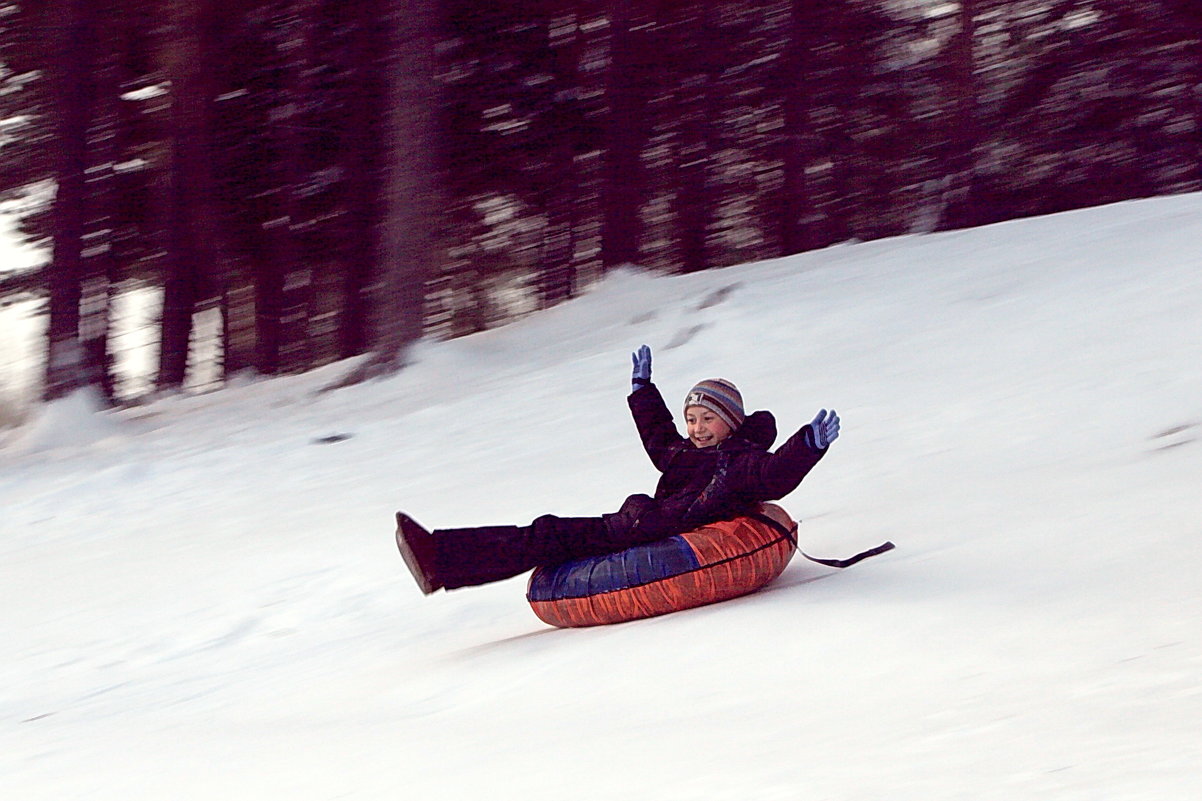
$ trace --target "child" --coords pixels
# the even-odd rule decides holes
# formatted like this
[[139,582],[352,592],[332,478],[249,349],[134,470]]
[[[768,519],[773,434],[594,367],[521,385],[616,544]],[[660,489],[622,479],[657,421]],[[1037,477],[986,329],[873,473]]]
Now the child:
[[572,518],[543,515],[527,526],[495,526],[427,531],[405,514],[397,512],[397,542],[406,563],[424,593],[492,582],[515,576],[539,566],[557,564],[571,559],[614,552],[744,514],[758,502],[779,499],[795,489],[840,433],[837,413],[823,410],[773,454],[769,450],[776,438],[775,418],[765,410],[745,416],[741,394],[733,384],[720,378],[701,381],[686,395],[684,409],[688,438],[681,436],[657,387],[651,381],[651,351],[645,344],[632,357],[634,365],[629,403],[643,446],[661,475],[654,496],[630,495],[617,512],[596,517]]

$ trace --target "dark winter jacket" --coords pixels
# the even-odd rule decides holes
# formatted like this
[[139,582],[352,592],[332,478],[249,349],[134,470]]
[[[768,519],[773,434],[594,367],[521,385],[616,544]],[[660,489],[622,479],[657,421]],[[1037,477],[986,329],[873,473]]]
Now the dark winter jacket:
[[644,447],[661,476],[653,499],[645,495],[630,496],[617,515],[609,516],[608,525],[628,527],[638,539],[654,539],[681,533],[705,524],[736,517],[759,502],[778,499],[790,493],[826,453],[807,444],[802,427],[775,454],[769,451],[777,436],[775,419],[768,411],[757,411],[747,417],[740,428],[715,447],[698,448],[678,432],[672,415],[654,384],[645,385],[631,394],[628,401]]

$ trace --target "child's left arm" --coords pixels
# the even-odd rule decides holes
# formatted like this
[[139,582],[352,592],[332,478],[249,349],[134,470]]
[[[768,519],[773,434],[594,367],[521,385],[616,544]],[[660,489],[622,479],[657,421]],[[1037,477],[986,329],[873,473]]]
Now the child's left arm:
[[831,443],[839,436],[839,416],[833,411],[821,410],[812,422],[799,429],[780,449],[759,462],[758,473],[752,481],[759,486],[751,488],[759,500],[771,500],[780,499],[795,489],[809,472],[827,452]]

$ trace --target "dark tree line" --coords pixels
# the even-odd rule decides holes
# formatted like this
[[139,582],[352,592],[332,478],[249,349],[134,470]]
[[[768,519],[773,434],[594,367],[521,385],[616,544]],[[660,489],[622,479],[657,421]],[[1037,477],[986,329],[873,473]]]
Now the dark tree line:
[[967,0],[956,3],[628,0],[534,0],[525,3],[256,0],[234,4],[210,0],[0,0],[0,192],[9,199],[52,184],[55,197],[21,219],[27,238],[53,244],[53,263],[35,276],[8,278],[9,286],[45,293],[50,317],[46,393],[51,398],[86,383],[115,395],[109,334],[114,295],[133,281],[162,289],[158,388],[169,391],[185,382],[197,311],[220,309],[223,372],[293,373],[349,356],[369,355],[356,378],[397,369],[415,338],[475,332],[520,311],[560,302],[608,270],[629,263],[666,271],[690,271],[810,250],[843,241],[964,227],[1137,197],[1194,190],[1202,183],[1202,5],[1193,0]]
[[249,368],[264,374],[297,371],[347,356],[372,354],[363,375],[397,369],[408,343],[421,336],[423,287],[434,268],[439,171],[434,154],[439,95],[434,64],[439,10],[429,3],[337,3],[306,0],[228,4],[213,0],[54,0],[0,5],[0,53],[12,91],[3,98],[14,125],[5,149],[5,190],[11,197],[49,180],[55,188],[53,204],[23,221],[28,237],[52,243],[54,258],[41,277],[50,302],[46,397],[56,397],[86,383],[113,395],[112,359],[106,341],[111,297],[125,280],[147,282],[162,288],[157,387],[167,391],[185,382],[197,311],[214,306],[222,311],[225,374]]

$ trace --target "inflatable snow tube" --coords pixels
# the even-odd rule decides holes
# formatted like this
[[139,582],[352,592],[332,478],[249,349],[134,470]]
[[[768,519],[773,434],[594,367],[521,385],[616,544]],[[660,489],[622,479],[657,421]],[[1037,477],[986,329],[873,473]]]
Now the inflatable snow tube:
[[607,555],[572,560],[559,565],[536,568],[528,582],[527,599],[536,615],[543,621],[557,627],[581,627],[631,621],[730,599],[756,591],[783,573],[796,549],[796,523],[776,504],[763,504],[751,515],[705,526],[689,532]]

